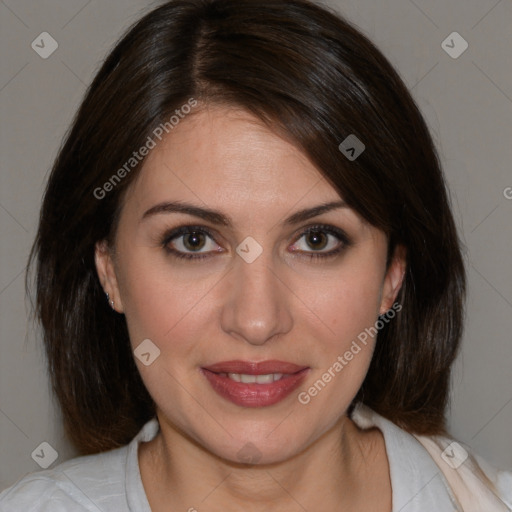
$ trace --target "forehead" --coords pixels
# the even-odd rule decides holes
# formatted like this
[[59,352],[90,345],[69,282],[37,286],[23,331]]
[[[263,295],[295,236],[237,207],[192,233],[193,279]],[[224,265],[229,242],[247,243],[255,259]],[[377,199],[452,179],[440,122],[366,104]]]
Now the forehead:
[[226,107],[205,107],[185,118],[151,150],[136,181],[132,185],[127,195],[127,204],[141,211],[161,201],[182,200],[225,211],[234,215],[260,213],[271,210],[275,216],[280,211],[287,212],[295,205],[307,205],[339,200],[340,196],[304,154],[290,142],[281,137],[257,118],[244,110]]

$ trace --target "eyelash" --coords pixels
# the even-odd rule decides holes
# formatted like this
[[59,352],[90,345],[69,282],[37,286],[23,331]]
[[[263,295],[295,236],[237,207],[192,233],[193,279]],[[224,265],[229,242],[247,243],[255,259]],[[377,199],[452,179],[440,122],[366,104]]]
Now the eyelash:
[[[203,226],[188,225],[172,229],[164,234],[161,240],[161,245],[166,252],[174,257],[187,260],[200,260],[211,256],[211,251],[206,253],[186,253],[178,251],[169,247],[169,243],[179,237],[193,232],[206,235],[215,241],[215,236],[209,229]],[[337,248],[326,252],[317,252],[315,251],[302,253],[300,257],[305,257],[311,260],[316,259],[325,259],[335,257],[343,250],[351,246],[352,242],[343,230],[333,226],[324,224],[318,224],[309,227],[302,231],[293,243],[297,242],[304,236],[317,231],[333,236],[338,239],[340,243]]]

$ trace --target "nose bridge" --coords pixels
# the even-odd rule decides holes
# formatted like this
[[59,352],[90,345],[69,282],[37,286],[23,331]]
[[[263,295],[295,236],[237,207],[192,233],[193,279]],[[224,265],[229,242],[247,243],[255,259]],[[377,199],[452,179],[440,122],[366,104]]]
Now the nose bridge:
[[223,305],[222,318],[222,328],[227,332],[245,340],[250,343],[259,345],[263,344],[277,334],[287,332],[291,329],[292,319],[288,306],[288,300],[276,275],[272,263],[272,255],[270,251],[263,251],[256,259],[249,263],[241,256],[235,258],[233,270],[230,274],[227,297]]

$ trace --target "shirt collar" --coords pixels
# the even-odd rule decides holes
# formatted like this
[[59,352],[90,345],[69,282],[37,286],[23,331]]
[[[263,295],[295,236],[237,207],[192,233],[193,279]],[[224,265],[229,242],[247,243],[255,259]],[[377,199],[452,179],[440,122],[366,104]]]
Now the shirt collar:
[[156,417],[147,422],[128,446],[126,465],[126,475],[125,479],[127,503],[130,511],[137,512],[152,512],[143,486],[138,459],[138,449],[140,444],[152,440],[157,434],[159,430],[159,424]]

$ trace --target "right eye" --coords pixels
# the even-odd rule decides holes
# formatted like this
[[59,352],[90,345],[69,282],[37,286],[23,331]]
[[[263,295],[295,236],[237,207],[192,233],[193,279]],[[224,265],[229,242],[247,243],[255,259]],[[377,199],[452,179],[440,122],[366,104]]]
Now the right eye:
[[163,238],[162,245],[167,252],[176,257],[188,259],[200,259],[208,257],[209,253],[221,252],[223,250],[215,241],[211,233],[203,227],[189,226],[183,226],[166,233]]

